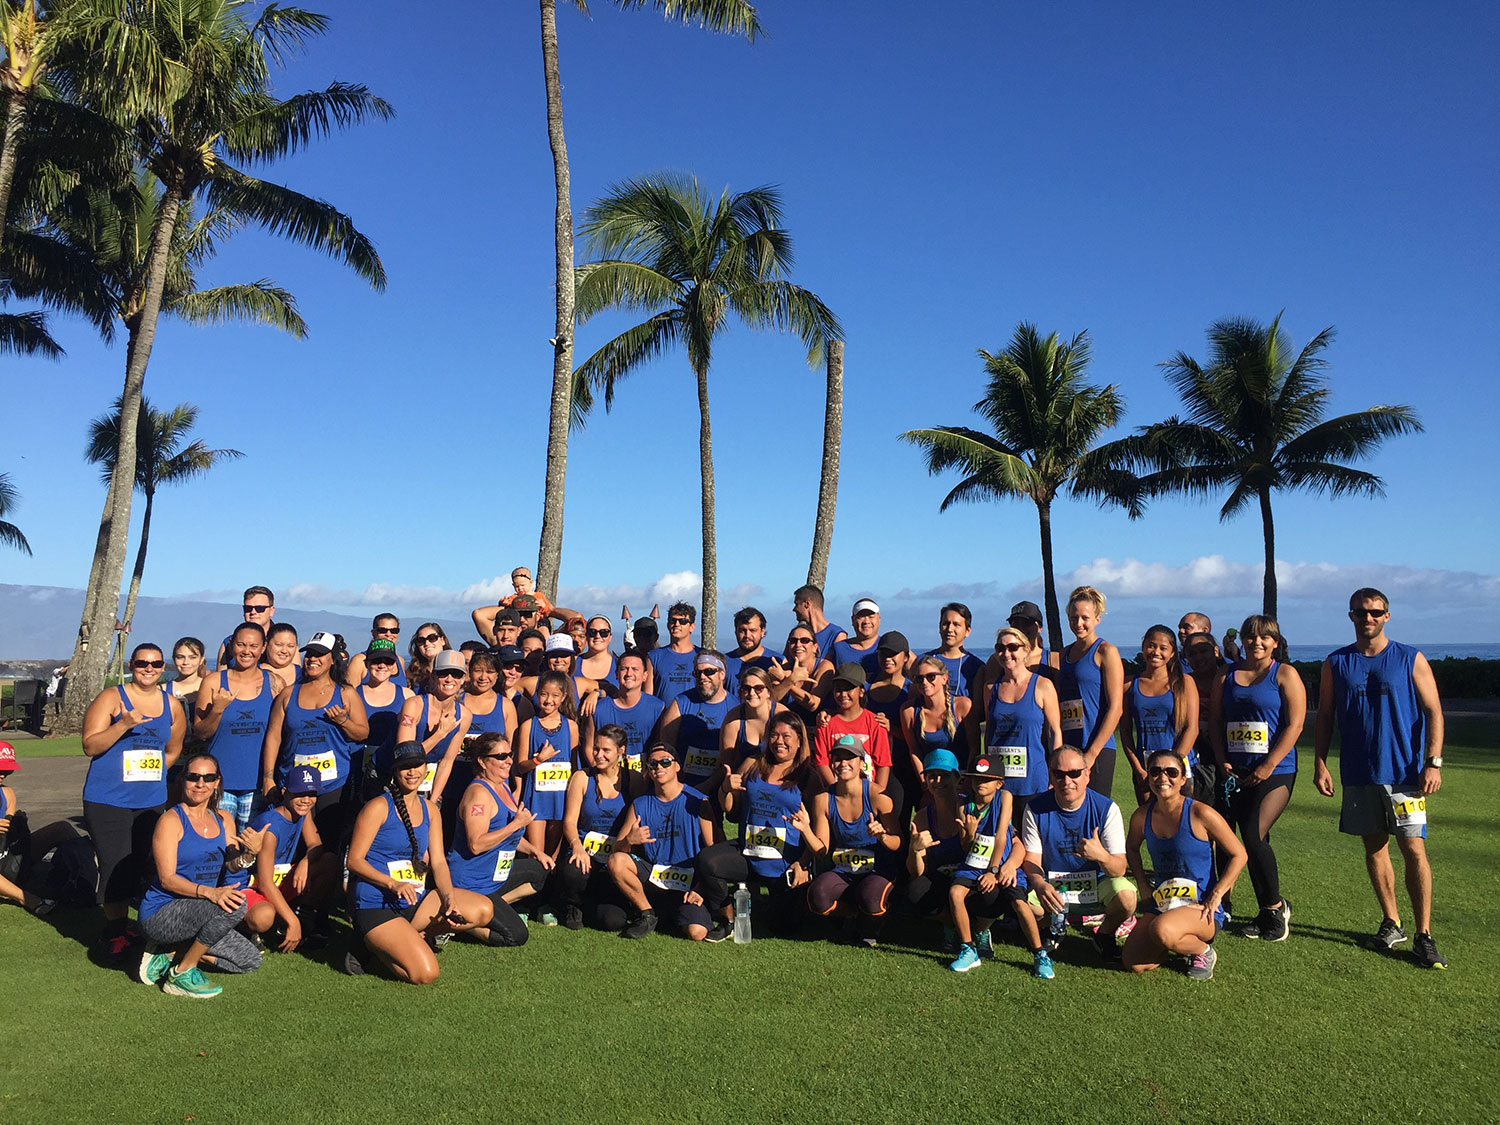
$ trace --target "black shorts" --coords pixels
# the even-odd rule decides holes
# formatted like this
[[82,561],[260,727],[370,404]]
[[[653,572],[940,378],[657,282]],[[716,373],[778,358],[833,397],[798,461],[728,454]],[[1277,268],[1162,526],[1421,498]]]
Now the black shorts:
[[351,920],[356,933],[362,938],[379,926],[396,918],[403,918],[410,922],[416,911],[416,904],[399,908],[380,907],[368,908],[351,908]]
[[684,927],[698,924],[706,929],[713,927],[713,920],[707,908],[701,903],[695,904],[684,902],[684,892],[666,890],[650,882],[652,866],[645,858],[638,855],[633,857],[639,879],[652,908],[670,925]]
[[98,861],[99,873],[96,895],[97,903],[127,903],[138,897],[143,890],[152,870],[152,836],[164,807],[126,808],[84,800],[83,805],[85,827],[92,841]]

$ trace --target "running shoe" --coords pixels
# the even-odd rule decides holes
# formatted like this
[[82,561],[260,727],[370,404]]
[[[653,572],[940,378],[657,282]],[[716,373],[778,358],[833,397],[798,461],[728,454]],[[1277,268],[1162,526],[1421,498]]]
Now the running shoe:
[[1117,935],[1122,942],[1128,937],[1135,927],[1137,923],[1137,918],[1134,914],[1125,919],[1117,929]]
[[1399,923],[1388,919],[1383,919],[1377,931],[1369,941],[1371,948],[1378,950],[1392,950],[1408,941],[1408,936]]
[[1430,933],[1417,933],[1413,941],[1413,953],[1419,965],[1433,969],[1447,969],[1447,962],[1440,954]]
[[1093,938],[1093,943],[1107,966],[1114,966],[1122,963],[1121,951],[1116,939],[1117,935],[1100,929],[1095,931]]
[[981,964],[980,957],[974,945],[970,944],[963,944],[957,957],[948,964],[948,968],[952,971],[962,973],[977,967]]
[[995,956],[991,931],[986,929],[975,934],[975,947],[978,954],[982,959],[994,960]]
[[542,925],[548,927],[556,927],[559,923],[557,916],[550,911],[544,911],[539,915],[539,920]]
[[641,913],[621,930],[621,937],[631,939],[643,938],[655,931],[658,920],[655,911],[649,909]]
[[873,936],[865,936],[858,939],[856,943],[857,946],[869,949],[875,949],[878,945],[878,939]]
[[581,930],[585,924],[582,909],[575,905],[570,905],[565,908],[562,925],[569,930]]
[[719,943],[725,941],[733,934],[733,924],[729,920],[721,918],[716,920],[709,930],[704,940],[713,943]]
[[1042,980],[1051,980],[1055,978],[1055,972],[1052,960],[1048,953],[1045,949],[1040,949],[1033,952],[1033,976]]
[[195,967],[184,972],[168,972],[162,987],[163,991],[171,995],[193,998],[212,998],[222,993],[222,986],[212,983],[199,968]]
[[44,917],[52,913],[58,905],[57,901],[52,899],[42,898],[34,906],[30,908],[33,915],[39,917]]
[[149,985],[160,985],[172,965],[170,954],[157,952],[153,946],[147,949],[142,955],[139,968],[138,978],[141,983]]
[[433,936],[432,945],[435,953],[440,953],[444,950],[451,940],[453,936],[451,932],[443,932]]
[[354,976],[365,975],[366,971],[363,965],[352,951],[347,953],[343,963],[343,970],[347,975]]
[[1189,966],[1186,974],[1189,979],[1196,980],[1208,980],[1212,979],[1217,960],[1217,952],[1210,943],[1203,953],[1192,956],[1189,961]]
[[1282,905],[1266,910],[1259,922],[1260,939],[1270,942],[1285,941],[1289,934],[1289,921],[1291,913],[1288,903],[1283,899]]

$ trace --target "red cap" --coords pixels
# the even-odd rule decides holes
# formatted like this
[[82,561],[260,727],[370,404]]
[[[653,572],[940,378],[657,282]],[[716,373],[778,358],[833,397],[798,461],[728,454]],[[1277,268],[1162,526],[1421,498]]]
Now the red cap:
[[18,770],[19,766],[15,749],[9,742],[0,741],[0,772],[12,772]]

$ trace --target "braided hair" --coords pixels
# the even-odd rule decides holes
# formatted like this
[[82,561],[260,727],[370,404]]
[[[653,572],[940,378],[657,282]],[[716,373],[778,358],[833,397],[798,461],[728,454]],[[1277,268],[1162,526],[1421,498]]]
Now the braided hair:
[[347,679],[347,670],[349,659],[349,654],[343,634],[334,633],[334,645],[331,650],[332,664],[330,673],[336,685],[343,685]]
[[427,874],[427,865],[421,860],[421,850],[405,801],[405,796],[401,791],[397,775],[399,771],[393,771],[388,787],[396,810],[409,839],[411,864],[414,872],[420,879]]
[[[954,686],[947,665],[936,656],[928,655],[918,660],[915,671],[924,666],[930,667],[944,674],[946,681],[944,688],[944,701],[945,709],[943,722],[946,733],[950,740],[955,736],[957,729],[954,705]],[[922,706],[920,698],[914,698],[918,727],[920,733]]]

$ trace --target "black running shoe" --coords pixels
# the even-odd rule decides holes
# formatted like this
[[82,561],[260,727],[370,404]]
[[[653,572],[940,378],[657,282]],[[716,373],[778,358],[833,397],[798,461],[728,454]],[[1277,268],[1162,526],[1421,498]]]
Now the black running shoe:
[[1105,932],[1102,927],[1094,931],[1093,940],[1096,948],[1107,966],[1116,966],[1122,964],[1122,956],[1121,949],[1117,942],[1117,932],[1113,931]]
[[1447,969],[1447,962],[1440,954],[1430,933],[1417,933],[1413,941],[1413,954],[1418,964],[1424,967],[1434,969]]
[[574,931],[582,929],[584,925],[584,918],[582,910],[577,905],[570,905],[565,908],[562,921],[563,927]]
[[621,930],[621,937],[631,939],[643,938],[655,931],[657,924],[657,916],[654,910],[648,909],[638,915]]
[[726,941],[733,933],[733,924],[728,920],[720,918],[716,920],[705,937],[705,942],[716,943]]
[[1385,951],[1394,949],[1408,940],[1408,936],[1399,923],[1388,919],[1383,919],[1377,931],[1368,942],[1369,946],[1378,951]]

